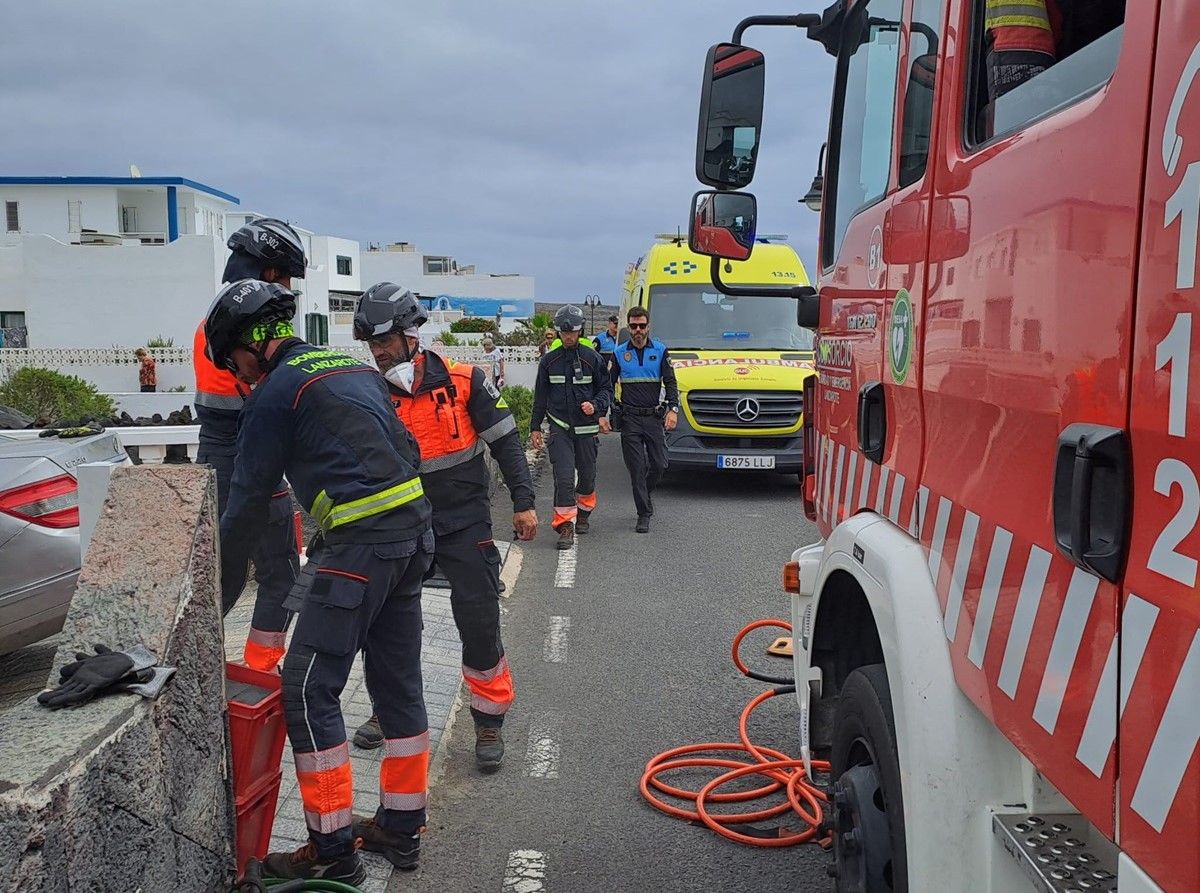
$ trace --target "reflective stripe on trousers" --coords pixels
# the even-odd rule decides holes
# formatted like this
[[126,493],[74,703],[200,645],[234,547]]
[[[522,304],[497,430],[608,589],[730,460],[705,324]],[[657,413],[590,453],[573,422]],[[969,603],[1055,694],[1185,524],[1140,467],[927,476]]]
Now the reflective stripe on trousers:
[[425,731],[418,735],[404,738],[385,739],[383,759],[380,766],[380,792],[381,802],[385,809],[409,811],[423,809],[427,801],[427,779],[430,754],[429,745],[429,732]]
[[352,824],[353,797],[352,772],[348,746],[344,741],[339,745],[322,751],[294,754],[296,770],[308,828],[328,835]]
[[464,664],[463,669],[464,678],[471,692],[471,708],[496,717],[507,712],[514,699],[514,686],[506,658],[501,657],[500,661],[491,669],[483,671],[475,670]]

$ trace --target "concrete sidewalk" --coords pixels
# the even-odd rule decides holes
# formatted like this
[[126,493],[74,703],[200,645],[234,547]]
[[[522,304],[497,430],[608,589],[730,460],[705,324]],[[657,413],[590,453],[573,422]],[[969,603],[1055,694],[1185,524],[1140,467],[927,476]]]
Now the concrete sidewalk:
[[[461,666],[461,644],[452,616],[448,589],[425,587],[422,598],[424,625],[422,647],[423,679],[431,742],[431,783],[436,779],[445,751],[445,740],[459,706],[462,685]],[[270,851],[292,851],[308,841],[290,744],[285,745],[282,768],[283,774]],[[383,754],[382,748],[370,752],[350,746],[357,812],[373,813],[378,804],[379,765]],[[348,737],[371,716],[371,706],[364,682],[361,660],[356,662],[341,698]],[[225,620],[226,655],[229,660],[240,660],[254,603],[254,590],[251,584]],[[367,893],[384,893],[393,868],[383,857],[363,853],[369,879],[360,887]],[[510,543],[496,541],[503,561],[508,558]]]

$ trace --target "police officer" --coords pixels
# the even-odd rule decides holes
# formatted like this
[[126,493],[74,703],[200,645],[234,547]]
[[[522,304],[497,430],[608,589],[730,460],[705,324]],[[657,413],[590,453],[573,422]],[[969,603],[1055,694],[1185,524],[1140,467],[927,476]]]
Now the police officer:
[[[500,729],[514,696],[514,686],[501,641],[499,607],[499,553],[493,541],[490,502],[490,475],[483,456],[486,446],[497,462],[513,501],[513,528],[521,540],[533,540],[537,527],[531,476],[514,417],[485,369],[452,361],[420,348],[419,331],[429,314],[413,294],[385,281],[369,288],[359,300],[354,319],[354,337],[366,342],[386,380],[398,415],[420,447],[422,481],[433,510],[437,565],[450,583],[452,612],[462,641],[462,670],[471,694],[471,713],[475,723],[477,765],[486,772],[498,769],[505,749]],[[375,715],[355,734],[355,744],[370,747],[382,742]]]
[[607,412],[612,400],[612,389],[603,360],[595,350],[580,343],[585,316],[579,307],[568,305],[558,309],[554,319],[559,335],[558,346],[546,353],[539,362],[531,418],[531,443],[539,449],[543,446],[542,423],[547,417],[550,422],[549,449],[555,483],[553,527],[559,534],[558,549],[569,549],[573,545],[575,532],[587,533],[590,525],[589,518],[596,506],[595,479],[599,421]]
[[[287,603],[299,612],[290,647],[281,667],[284,706],[310,841],[295,852],[268,855],[265,874],[286,878],[319,878],[359,884],[366,875],[356,850],[356,837],[400,867],[415,868],[425,819],[429,741],[421,677],[421,581],[432,558],[431,510],[418,475],[419,451],[395,414],[384,383],[372,367],[335,351],[314,347],[293,336],[294,296],[280,285],[247,279],[228,284],[217,296],[204,323],[209,357],[218,367],[235,370],[240,381],[254,386],[240,418],[237,458],[221,528],[223,593],[240,591],[248,562],[269,515],[272,496],[284,473],[318,525],[322,536]],[[381,803],[373,818],[352,817],[354,782],[339,697],[357,652],[366,649],[365,679],[387,740],[380,770]]]
[[611,369],[613,382],[621,384],[621,399],[612,414],[619,417],[623,458],[630,474],[637,513],[636,532],[649,532],[649,519],[653,514],[652,494],[668,465],[665,432],[675,428],[678,420],[678,388],[666,345],[649,335],[649,312],[643,306],[630,307],[627,316],[629,337],[615,348]]
[[[273,670],[284,654],[286,631],[292,615],[281,606],[299,570],[292,518],[292,501],[285,482],[279,481],[271,502],[269,516],[253,558],[258,589],[249,633],[244,648],[244,661],[254,669]],[[203,320],[195,332],[193,361],[196,383],[195,409],[200,426],[197,462],[212,466],[216,474],[218,511],[224,513],[236,454],[238,420],[248,391],[229,370],[215,366],[206,355]],[[234,232],[226,244],[231,250],[222,278],[225,283],[247,278],[276,283],[290,290],[292,279],[305,276],[306,256],[299,236],[287,223],[271,218],[259,218]],[[228,614],[241,592],[229,592],[222,609]]]
[[619,340],[619,318],[615,314],[608,317],[606,330],[596,334],[593,339],[594,348],[600,353],[607,366],[611,362],[614,350]]

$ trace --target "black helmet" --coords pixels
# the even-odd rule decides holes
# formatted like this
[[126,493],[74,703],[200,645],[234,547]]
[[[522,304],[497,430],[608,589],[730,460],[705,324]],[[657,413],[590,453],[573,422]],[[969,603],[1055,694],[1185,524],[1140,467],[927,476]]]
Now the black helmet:
[[206,352],[209,359],[219,368],[232,368],[232,349],[237,346],[291,334],[291,322],[296,310],[296,297],[281,285],[250,279],[242,279],[223,287],[212,303],[205,321]]
[[389,282],[381,282],[367,289],[358,300],[353,322],[354,337],[359,340],[366,340],[395,331],[403,331],[410,328],[418,328],[428,320],[428,312],[413,293]]
[[304,278],[307,262],[302,241],[294,229],[283,221],[272,218],[259,218],[242,226],[228,238],[227,246],[233,252],[226,266],[223,281],[228,282],[243,278],[258,278],[266,268],[272,267],[290,277]]
[[583,312],[579,307],[572,305],[564,305],[558,309],[554,317],[554,324],[556,329],[561,332],[573,332],[582,331],[585,320]]

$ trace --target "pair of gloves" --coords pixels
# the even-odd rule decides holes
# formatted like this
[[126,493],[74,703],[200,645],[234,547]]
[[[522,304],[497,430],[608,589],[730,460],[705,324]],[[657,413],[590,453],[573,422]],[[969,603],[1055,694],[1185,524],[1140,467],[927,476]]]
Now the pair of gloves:
[[61,428],[47,428],[40,432],[39,437],[45,438],[57,436],[61,439],[84,437],[99,433],[103,433],[105,429],[97,423],[91,422],[85,425]]
[[158,696],[167,682],[176,672],[175,668],[158,666],[158,658],[141,644],[137,645],[126,651],[115,651],[102,644],[96,644],[92,655],[82,652],[75,652],[76,661],[61,667],[59,687],[40,693],[37,697],[39,705],[53,709],[78,706],[88,702],[99,695],[114,692],[132,692],[152,699]]

